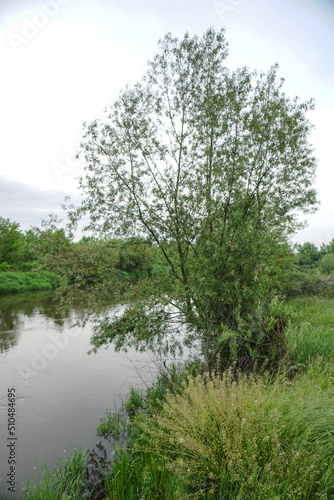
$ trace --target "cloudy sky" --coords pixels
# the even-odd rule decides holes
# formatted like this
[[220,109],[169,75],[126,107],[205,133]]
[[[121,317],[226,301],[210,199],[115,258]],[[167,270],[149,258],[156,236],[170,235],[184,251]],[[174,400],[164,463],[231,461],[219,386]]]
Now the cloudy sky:
[[168,31],[180,37],[186,32],[202,34],[208,27],[225,27],[230,51],[225,64],[232,68],[244,66],[266,70],[277,61],[280,65],[280,75],[285,77],[285,90],[288,95],[298,95],[303,99],[315,98],[317,110],[309,116],[315,127],[311,137],[319,162],[316,185],[321,206],[317,213],[309,218],[309,226],[295,237],[295,241],[312,241],[318,245],[334,238],[334,167],[332,154],[334,102],[333,84],[334,80],[334,0],[108,0],[0,0],[0,59],[1,63],[0,98],[0,215],[19,222],[23,230],[37,224],[52,211],[61,213],[61,204],[66,194],[77,195],[75,178],[82,172],[82,165],[73,157],[82,134],[82,122],[94,119],[117,97],[120,87],[139,80],[145,69],[147,60],[152,58],[157,48],[157,41]]

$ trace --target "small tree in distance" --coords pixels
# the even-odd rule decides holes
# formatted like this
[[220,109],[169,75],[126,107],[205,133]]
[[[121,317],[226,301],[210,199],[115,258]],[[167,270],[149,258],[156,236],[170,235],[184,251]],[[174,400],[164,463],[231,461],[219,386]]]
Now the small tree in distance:
[[330,274],[334,272],[334,255],[333,253],[329,253],[325,255],[324,255],[320,262],[319,267],[321,273],[329,275]]
[[25,240],[23,235],[19,228],[19,224],[10,220],[0,216],[0,264],[6,262],[11,263],[16,261],[20,256],[24,247]]
[[295,247],[297,251],[297,259],[299,264],[301,265],[310,266],[314,265],[318,262],[321,257],[321,254],[315,244],[308,242],[307,242],[303,244],[297,244]]
[[224,30],[209,29],[202,37],[186,35],[180,40],[168,34],[159,42],[159,49],[141,82],[125,88],[106,114],[105,119],[86,124],[80,153],[86,160],[85,176],[80,180],[83,197],[81,207],[68,207],[73,229],[81,217],[90,218],[86,228],[97,236],[129,238],[137,236],[151,240],[159,250],[164,265],[158,273],[129,291],[136,294],[136,302],[129,301],[123,317],[106,317],[96,328],[92,340],[93,350],[112,341],[119,348],[135,345],[144,348],[163,345],[170,348],[167,331],[175,331],[176,326],[185,325],[184,342],[191,344],[199,340],[209,365],[219,354],[226,365],[242,357],[241,368],[251,366],[268,335],[274,336],[275,324],[264,318],[264,312],[277,292],[285,264],[287,240],[300,226],[296,218],[300,212],[306,214],[314,211],[317,203],[315,191],[312,187],[316,164],[308,138],[311,127],[305,113],[314,108],[314,103],[287,98],[283,90],[283,81],[277,77],[278,66],[274,66],[265,74],[244,67],[232,72],[224,66],[228,51]]

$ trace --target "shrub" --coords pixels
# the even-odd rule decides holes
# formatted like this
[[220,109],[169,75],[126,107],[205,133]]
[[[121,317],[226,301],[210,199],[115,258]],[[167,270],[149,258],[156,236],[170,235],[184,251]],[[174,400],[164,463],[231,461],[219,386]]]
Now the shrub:
[[320,262],[319,267],[321,273],[326,274],[331,274],[334,270],[334,254],[326,254],[328,255],[324,255],[324,256]]
[[9,271],[11,266],[6,262],[2,262],[0,265],[0,272]]

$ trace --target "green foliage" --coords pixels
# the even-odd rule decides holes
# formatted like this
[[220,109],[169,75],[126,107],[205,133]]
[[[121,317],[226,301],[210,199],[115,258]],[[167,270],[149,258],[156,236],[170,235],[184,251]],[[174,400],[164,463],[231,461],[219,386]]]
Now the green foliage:
[[60,458],[58,463],[53,471],[44,466],[38,485],[34,485],[28,481],[25,488],[24,499],[27,500],[43,499],[48,500],[62,499],[73,500],[79,500],[83,498],[82,493],[82,486],[88,461],[88,453],[77,448],[72,456],[63,462]]
[[165,355],[169,352],[175,353],[177,350],[181,355],[182,351],[182,346],[176,335],[177,333],[172,322],[172,316],[173,312],[168,310],[154,300],[149,303],[139,301],[133,304],[127,305],[120,315],[112,318],[106,317],[102,320],[98,318],[93,329],[93,334],[91,338],[92,349],[91,352],[96,352],[101,346],[113,343],[114,349],[118,351],[122,350],[127,351],[128,348],[134,347],[138,350],[143,352],[148,349]]
[[173,500],[182,496],[183,486],[177,476],[172,474],[164,467],[164,463],[160,461],[151,454],[143,452],[130,454],[121,449],[116,451],[112,468],[109,475],[105,480],[105,485],[107,498],[114,500],[126,500],[150,499]]
[[38,243],[38,238],[36,232],[31,229],[26,231],[24,236],[25,238],[25,245],[23,251],[23,256],[22,256],[24,261],[35,261],[37,258],[35,248]]
[[332,254],[334,254],[334,238],[327,244],[323,243],[320,248],[320,251],[321,255]]
[[237,319],[237,329],[226,328],[222,328],[222,333],[218,340],[216,349],[210,356],[206,355],[207,365],[207,369],[214,369],[221,373],[232,367],[236,376],[240,370],[244,372],[269,370],[276,373],[282,363],[292,363],[292,360],[288,360],[289,355],[286,345],[286,341],[284,333],[290,314],[289,308],[284,305],[285,304],[276,298],[265,306],[260,302],[251,314]]
[[[250,339],[263,338],[263,328],[256,325],[250,334],[248,326],[257,322],[249,317],[260,307],[265,311],[280,289],[284,273],[284,260],[288,254],[287,239],[299,226],[297,214],[315,211],[316,194],[312,186],[316,163],[308,138],[312,127],[305,114],[313,108],[313,102],[300,102],[298,98],[290,99],[284,93],[276,65],[265,74],[243,68],[231,72],[226,68],[227,44],[223,30],[209,29],[202,37],[186,35],[180,40],[168,34],[159,42],[159,50],[141,82],[125,89],[107,112],[105,119],[86,124],[80,153],[86,161],[85,175],[79,183],[85,196],[80,207],[68,206],[68,214],[74,229],[81,217],[89,221],[85,228],[95,236],[104,239],[120,238],[126,241],[138,235],[154,243],[160,265],[151,269],[151,294],[145,284],[129,288],[127,298],[129,304],[124,321],[117,317],[105,319],[93,338],[95,348],[112,341],[119,347],[147,339],[150,346],[155,333],[158,340],[162,338],[161,304],[175,327],[185,324],[184,341],[189,344],[196,342],[204,346],[207,357],[214,357],[222,334],[227,330],[233,331],[233,337],[241,338],[245,320]],[[147,259],[138,246],[120,253],[121,267],[129,273],[132,265]],[[103,289],[96,295],[93,288],[101,282],[92,279],[91,292],[96,298],[95,307],[103,296]],[[227,341],[222,348],[223,357],[234,348]],[[105,266],[104,281],[108,283],[107,272],[112,271]],[[79,279],[83,272],[79,269],[73,281]],[[136,318],[136,327],[131,321],[131,316]],[[140,322],[140,307],[143,314]]]
[[10,263],[4,262],[0,265],[0,272],[10,271],[13,272],[19,272],[32,271],[35,267],[35,261],[18,261],[14,263]]
[[304,245],[298,244],[296,245],[297,255],[297,263],[303,266],[311,266],[315,264],[320,258],[321,254],[317,247],[312,243],[307,242],[303,244]]
[[[279,288],[281,292],[287,299],[298,296],[308,296],[313,295],[315,296],[330,297],[334,295],[334,283],[331,277],[327,278],[324,276],[331,268],[332,254],[327,254],[321,258],[322,253],[317,248],[314,244],[308,243],[301,245],[295,245],[294,250],[299,252],[296,254],[290,253],[289,258],[285,260],[285,271],[281,275],[281,282]],[[324,268],[321,263],[324,258]]]
[[139,239],[134,239],[119,246],[119,263],[117,266],[120,270],[124,271],[135,277],[151,276],[152,271],[155,249],[149,242],[142,241]]
[[149,275],[154,268],[154,263],[156,256],[156,250],[150,243],[138,238],[123,240],[112,238],[102,238],[84,237],[78,242],[74,242],[74,235],[61,227],[61,221],[55,216],[51,216],[48,221],[43,221],[41,229],[35,227],[34,231],[36,236],[34,250],[38,257],[39,267],[55,273],[60,276],[57,294],[62,300],[63,311],[67,310],[70,305],[79,300],[86,305],[87,311],[92,312],[101,309],[112,301],[116,299],[120,302],[126,288]]
[[8,262],[9,263],[14,262],[19,259],[19,258],[24,246],[24,237],[22,233],[19,229],[19,224],[11,221],[0,216],[0,264],[4,262]]
[[34,290],[49,290],[57,285],[57,278],[54,272],[48,273],[41,270],[37,272],[35,247],[37,243],[37,236],[35,232],[30,230],[23,234],[19,229],[19,224],[0,217],[0,294],[29,291]]
[[11,265],[6,262],[2,262],[0,265],[0,272],[9,271],[11,267]]
[[50,290],[57,285],[58,277],[54,274],[46,272],[0,272],[0,294],[21,292],[37,290]]
[[334,272],[334,253],[329,253],[325,255],[324,255],[321,260],[319,265],[319,269],[322,274],[330,274]]
[[303,299],[296,299],[291,302],[291,306],[295,311],[295,315],[292,319],[285,333],[290,351],[297,363],[301,363],[305,366],[311,361],[315,361],[320,355],[322,360],[332,363],[334,376],[334,301],[329,299],[308,297]]
[[176,474],[188,485],[194,498],[244,498],[248,499],[287,498],[301,499],[328,498],[334,493],[333,429],[334,425],[333,400],[329,393],[319,393],[303,378],[293,386],[282,380],[271,384],[265,379],[240,377],[237,383],[226,373],[222,379],[213,378],[205,381],[201,376],[189,381],[189,385],[181,395],[168,395],[162,409],[150,417],[144,417],[140,424],[148,440],[142,444],[144,449],[158,456],[166,462],[167,469]]
[[314,273],[310,269],[295,265],[290,266],[285,274],[280,288],[285,297],[288,298],[294,297],[302,295],[307,296],[314,293],[319,293],[319,287],[317,283],[317,279]]

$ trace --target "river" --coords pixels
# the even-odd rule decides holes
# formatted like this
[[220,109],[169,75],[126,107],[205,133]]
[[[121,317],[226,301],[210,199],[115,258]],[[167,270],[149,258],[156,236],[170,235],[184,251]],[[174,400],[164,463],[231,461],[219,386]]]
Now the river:
[[[0,297],[0,499],[3,493],[7,499],[21,497],[22,483],[29,478],[34,484],[38,478],[38,464],[46,463],[48,467],[53,467],[60,456],[69,456],[76,447],[93,448],[101,439],[96,436],[96,428],[106,409],[120,403],[120,396],[126,394],[130,385],[142,386],[152,380],[156,371],[156,367],[148,353],[115,353],[112,347],[101,349],[97,354],[87,355],[90,346],[91,326],[70,328],[78,314],[74,308],[66,319],[60,319],[57,313],[57,306],[49,292],[31,292],[24,294]],[[9,482],[15,476],[15,495],[8,492]],[[8,397],[8,390],[15,395],[15,404],[9,404],[13,396]]]

